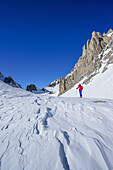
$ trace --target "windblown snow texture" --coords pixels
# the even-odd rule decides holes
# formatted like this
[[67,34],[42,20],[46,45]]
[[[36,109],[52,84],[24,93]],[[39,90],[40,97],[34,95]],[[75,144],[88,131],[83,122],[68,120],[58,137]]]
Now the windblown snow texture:
[[4,83],[0,81],[0,170],[31,170],[29,169],[36,170],[78,170],[82,169],[87,170],[113,170],[113,100],[105,99],[91,99],[69,98],[62,98],[58,97],[56,98],[48,96],[43,96],[35,94],[19,89],[11,87]]

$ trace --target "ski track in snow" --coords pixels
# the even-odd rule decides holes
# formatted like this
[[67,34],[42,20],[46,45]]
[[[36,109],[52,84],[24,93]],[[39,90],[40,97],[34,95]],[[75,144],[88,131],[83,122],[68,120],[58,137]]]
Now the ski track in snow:
[[106,99],[105,102],[94,102],[96,99],[65,98],[56,98],[47,96],[43,96],[35,94],[30,93],[20,89],[13,88],[0,82],[0,170],[31,170],[29,169],[38,170],[82,170],[113,170],[113,100]]

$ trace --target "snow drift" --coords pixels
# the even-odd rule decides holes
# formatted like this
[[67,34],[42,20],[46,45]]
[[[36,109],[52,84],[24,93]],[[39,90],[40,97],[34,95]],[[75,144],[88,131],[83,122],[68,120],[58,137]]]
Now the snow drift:
[[48,96],[43,96],[31,93],[23,90],[8,86],[8,85],[0,81],[0,170],[31,170],[29,169],[37,170],[78,170],[82,169],[87,170],[112,170],[113,168],[113,100],[106,99],[102,100],[91,99],[83,98],[84,99],[76,98],[64,98],[58,97],[56,98]]

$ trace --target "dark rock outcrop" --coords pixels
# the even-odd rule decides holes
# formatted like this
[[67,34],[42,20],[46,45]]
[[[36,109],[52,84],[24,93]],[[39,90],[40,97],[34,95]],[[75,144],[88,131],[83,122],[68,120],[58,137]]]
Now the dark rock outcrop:
[[45,91],[45,88],[42,88],[42,91]]
[[5,77],[4,82],[14,87],[21,88],[22,88],[21,85],[20,85],[13,80],[11,76],[7,77]]
[[29,86],[28,84],[26,90],[31,92],[34,91],[38,91],[37,87],[33,84],[30,84]]
[[[60,95],[72,88],[75,84],[79,83],[83,78],[87,77],[84,81],[83,83],[87,84],[93,76],[95,76],[98,72],[98,71],[102,65],[103,61],[101,60],[106,60],[107,58],[107,64],[113,63],[113,52],[112,50],[105,54],[104,52],[108,49],[109,49],[113,48],[113,38],[110,36],[108,36],[109,33],[113,34],[113,30],[111,28],[106,35],[104,32],[103,36],[101,33],[97,32],[98,33],[94,32],[93,31],[91,40],[87,40],[87,46],[85,45],[83,46],[83,50],[82,55],[79,59],[77,63],[75,65],[71,72],[66,77],[61,79],[60,81],[59,90],[59,95]],[[106,69],[107,68],[103,69],[106,70]]]

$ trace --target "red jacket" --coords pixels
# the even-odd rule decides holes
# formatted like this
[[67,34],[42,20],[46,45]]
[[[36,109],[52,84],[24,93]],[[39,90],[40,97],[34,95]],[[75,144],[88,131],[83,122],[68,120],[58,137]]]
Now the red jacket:
[[78,85],[77,89],[82,90],[83,90],[83,86],[79,85]]

